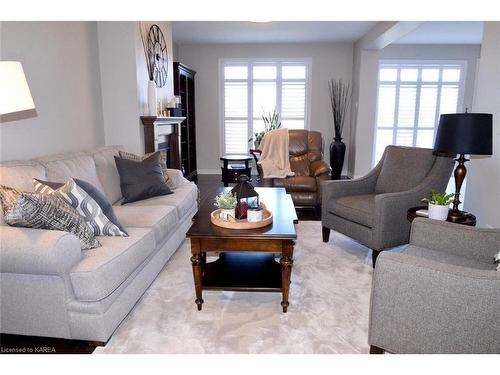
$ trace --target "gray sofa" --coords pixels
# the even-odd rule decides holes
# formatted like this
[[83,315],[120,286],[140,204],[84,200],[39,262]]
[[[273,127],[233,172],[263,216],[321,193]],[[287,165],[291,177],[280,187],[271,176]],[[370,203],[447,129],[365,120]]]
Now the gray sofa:
[[0,184],[6,185],[26,191],[33,191],[32,178],[64,183],[69,178],[79,178],[89,182],[102,190],[114,205],[115,214],[128,231],[130,237],[99,237],[102,247],[82,251],[76,236],[66,232],[10,227],[3,222],[3,214],[0,226],[0,329],[0,333],[51,337],[106,342],[181,244],[197,210],[198,189],[194,184],[186,180],[178,170],[168,170],[169,176],[176,186],[173,194],[149,199],[121,206],[121,194],[119,177],[113,157],[119,153],[120,146],[109,146],[90,151],[56,155],[27,161],[13,161],[0,163]]
[[372,249],[372,258],[374,267],[378,254],[384,249],[408,243],[410,228],[410,224],[406,217],[408,209],[422,204],[421,199],[430,195],[430,191],[444,192],[448,183],[454,163],[453,157],[435,156],[432,149],[397,146],[387,146],[380,161],[365,177],[353,180],[322,181],[322,213],[323,241],[328,242],[331,229],[346,235]]
[[397,353],[500,353],[500,271],[495,271],[494,256],[500,249],[500,229],[485,229],[420,218],[416,218],[412,225],[410,243],[403,253],[384,252],[380,255],[374,272],[371,301],[369,332],[369,341],[372,353],[390,352]]

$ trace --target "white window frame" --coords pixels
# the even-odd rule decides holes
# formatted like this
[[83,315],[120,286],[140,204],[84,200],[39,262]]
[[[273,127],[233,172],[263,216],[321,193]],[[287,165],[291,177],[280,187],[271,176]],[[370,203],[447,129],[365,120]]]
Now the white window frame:
[[[467,61],[463,60],[412,60],[400,59],[398,60],[390,59],[379,60],[377,71],[377,84],[376,107],[374,126],[374,134],[372,148],[372,166],[379,161],[376,158],[377,133],[378,129],[393,130],[393,140],[392,144],[396,144],[398,111],[399,103],[399,93],[401,85],[410,84],[417,84],[415,111],[415,118],[413,130],[413,145],[415,148],[417,137],[417,129],[431,129],[429,128],[418,128],[418,121],[420,97],[420,91],[422,86],[421,73],[422,66],[429,67],[440,67],[439,81],[435,82],[424,82],[430,84],[434,83],[438,85],[438,89],[433,139],[435,137],[439,120],[439,112],[441,88],[451,83],[442,82],[442,67],[447,65],[454,66],[460,65],[461,71],[460,79],[458,83],[459,89],[457,103],[457,112],[464,112],[464,106],[465,86],[467,75]],[[396,90],[393,127],[378,127],[379,95],[380,84],[396,84]],[[382,65],[396,65],[399,67],[397,81],[380,81],[379,73]],[[401,64],[404,68],[419,67],[419,72],[417,81],[400,81],[400,75]]]
[[[247,103],[248,119],[248,139],[253,138],[253,123],[254,119],[253,108],[253,66],[258,65],[275,64],[277,67],[276,88],[276,107],[281,109],[281,90],[282,84],[281,67],[288,65],[306,65],[305,91],[305,104],[304,129],[309,130],[310,126],[311,85],[312,79],[311,66],[312,68],[312,58],[219,58],[218,77],[219,119],[219,150],[221,155],[226,154],[225,149],[224,108],[225,108],[224,97],[224,67],[228,65],[247,65],[248,71],[247,81],[248,87]],[[260,79],[256,81],[270,81],[265,79]],[[296,81],[302,81],[301,78]]]

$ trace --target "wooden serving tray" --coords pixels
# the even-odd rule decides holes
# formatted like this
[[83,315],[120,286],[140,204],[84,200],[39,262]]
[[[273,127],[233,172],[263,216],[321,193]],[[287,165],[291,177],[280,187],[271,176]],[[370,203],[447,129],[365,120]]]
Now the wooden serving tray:
[[273,219],[273,213],[267,210],[268,209],[263,209],[263,220],[258,222],[248,222],[247,219],[236,219],[232,218],[228,221],[221,220],[219,215],[221,210],[217,209],[211,213],[211,222],[215,225],[225,228],[232,229],[254,229],[264,227],[272,223]]

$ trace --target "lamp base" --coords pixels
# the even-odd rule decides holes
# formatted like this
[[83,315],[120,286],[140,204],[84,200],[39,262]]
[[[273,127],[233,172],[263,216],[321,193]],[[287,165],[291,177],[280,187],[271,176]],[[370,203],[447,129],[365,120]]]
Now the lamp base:
[[468,214],[462,211],[458,210],[451,210],[448,216],[447,221],[455,223],[461,223],[467,220]]

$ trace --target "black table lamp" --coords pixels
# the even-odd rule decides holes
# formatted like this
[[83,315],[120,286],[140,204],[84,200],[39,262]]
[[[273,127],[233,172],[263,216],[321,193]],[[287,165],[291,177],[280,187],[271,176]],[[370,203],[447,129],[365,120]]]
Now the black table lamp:
[[466,113],[456,114],[445,114],[441,115],[435,141],[434,148],[436,152],[456,154],[461,155],[455,160],[459,163],[454,172],[455,182],[455,194],[453,204],[453,208],[448,218],[451,222],[460,222],[465,220],[465,215],[457,208],[461,202],[459,199],[461,187],[466,175],[466,168],[464,163],[470,160],[465,158],[465,154],[476,155],[492,155],[492,114],[478,113]]

